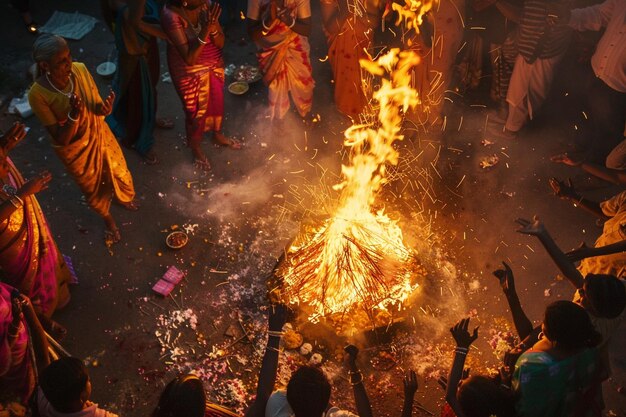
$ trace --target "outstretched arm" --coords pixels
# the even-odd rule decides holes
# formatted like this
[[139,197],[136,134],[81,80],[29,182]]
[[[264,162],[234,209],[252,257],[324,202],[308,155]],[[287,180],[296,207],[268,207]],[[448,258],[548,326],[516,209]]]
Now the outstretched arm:
[[415,394],[418,388],[418,384],[415,371],[409,370],[405,376],[403,380],[404,392],[404,399],[401,417],[412,417],[412,412]]
[[557,178],[550,178],[549,183],[555,194],[557,196],[563,199],[572,201],[575,205],[581,207],[587,211],[600,218],[605,220],[608,218],[602,211],[599,203],[585,198],[576,191],[570,179],[567,182],[558,180]]
[[270,306],[268,340],[262,362],[257,388],[256,398],[249,408],[245,413],[245,417],[264,417],[267,402],[273,390],[278,367],[280,335],[285,321],[287,309],[283,304]]
[[458,385],[462,378],[465,361],[471,345],[478,337],[478,327],[475,328],[471,336],[468,330],[470,318],[462,319],[451,328],[450,331],[456,343],[455,354],[453,362],[447,379],[446,394],[445,399],[453,410],[457,417],[466,417],[458,401],[456,396]]
[[371,405],[363,382],[363,376],[358,367],[356,361],[359,351],[357,347],[353,345],[349,345],[344,348],[346,355],[346,365],[347,365],[350,382],[353,387],[353,393],[358,416],[361,417],[373,417]]
[[559,269],[572,285],[577,289],[582,288],[584,280],[583,276],[565,254],[557,245],[543,224],[536,216],[532,222],[522,218],[515,220],[521,227],[517,232],[524,234],[533,235],[537,237]]
[[566,154],[559,154],[550,158],[553,162],[575,167],[579,167],[584,171],[598,178],[616,185],[626,185],[626,172],[621,170],[613,169],[597,164],[574,159]]
[[499,281],[508,302],[513,318],[514,324],[520,340],[524,339],[532,332],[533,328],[532,323],[523,310],[517,293],[515,287],[513,272],[507,263],[503,262],[502,263],[505,268],[494,271],[493,274]]

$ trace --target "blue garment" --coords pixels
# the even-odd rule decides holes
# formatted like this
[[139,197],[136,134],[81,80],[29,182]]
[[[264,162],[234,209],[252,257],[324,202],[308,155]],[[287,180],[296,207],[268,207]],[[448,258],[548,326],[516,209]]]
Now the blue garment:
[[[116,137],[120,138],[125,146],[134,149],[142,155],[146,155],[154,145],[154,131],[156,124],[156,84],[159,76],[158,51],[158,46],[154,37],[137,32],[137,39],[146,52],[140,55],[130,54],[124,41],[123,32],[125,7],[118,12],[115,28],[115,41],[118,52],[118,68],[112,85],[116,98],[112,113],[105,119]],[[146,0],[143,21],[150,23],[159,23],[159,8],[154,0]]]

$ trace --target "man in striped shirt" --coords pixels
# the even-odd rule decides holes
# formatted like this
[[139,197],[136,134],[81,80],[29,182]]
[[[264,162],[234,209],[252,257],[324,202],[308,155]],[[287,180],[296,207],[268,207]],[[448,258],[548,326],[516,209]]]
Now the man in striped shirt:
[[567,49],[571,35],[571,28],[563,24],[552,24],[548,11],[549,0],[526,0],[521,9],[511,4],[498,0],[494,3],[505,17],[518,23],[518,33],[517,37],[518,55],[516,59],[507,95],[508,113],[506,120],[498,120],[505,123],[503,129],[494,129],[490,132],[497,136],[513,138],[544,102],[550,89],[556,68]]
[[[606,156],[606,166],[611,169],[626,170],[626,140],[624,140],[624,130],[626,122],[626,0],[607,0],[602,3],[585,8],[571,10],[558,10],[557,12],[568,25],[578,31],[590,30],[597,31],[605,28],[605,32],[601,38],[591,59],[591,65],[593,72],[593,79],[588,90],[588,108],[591,117],[594,135],[588,155],[588,159],[599,162]],[[607,157],[607,153],[615,146]]]

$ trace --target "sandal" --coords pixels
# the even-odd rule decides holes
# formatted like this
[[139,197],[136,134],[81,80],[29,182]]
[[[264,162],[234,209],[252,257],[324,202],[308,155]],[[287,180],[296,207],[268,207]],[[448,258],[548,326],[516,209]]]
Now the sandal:
[[167,130],[172,129],[176,126],[175,125],[173,120],[168,118],[157,118],[156,121],[156,127],[160,129],[165,129]]
[[144,155],[142,155],[144,162],[148,165],[154,165],[158,163],[158,159],[155,153],[151,150]]
[[104,235],[105,245],[110,246],[114,244],[119,242],[121,239],[121,235],[119,229],[115,228],[110,230],[105,230]]

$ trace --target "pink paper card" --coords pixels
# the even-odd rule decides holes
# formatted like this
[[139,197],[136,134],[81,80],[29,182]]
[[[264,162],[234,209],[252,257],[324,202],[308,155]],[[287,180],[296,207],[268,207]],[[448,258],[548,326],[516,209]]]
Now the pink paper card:
[[185,273],[181,271],[177,268],[174,266],[170,266],[166,272],[163,276],[162,279],[175,285],[177,285],[185,277]]
[[160,279],[152,288],[155,292],[165,297],[167,297],[173,290],[175,286],[176,285],[163,279]]

